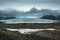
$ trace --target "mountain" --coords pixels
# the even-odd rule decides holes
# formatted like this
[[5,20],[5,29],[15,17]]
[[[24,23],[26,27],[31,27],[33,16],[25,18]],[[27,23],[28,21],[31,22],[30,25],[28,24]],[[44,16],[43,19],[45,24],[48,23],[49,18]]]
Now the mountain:
[[51,15],[60,15],[59,13],[60,13],[60,12],[56,11],[58,10],[56,10],[44,9],[38,10],[38,9],[34,7],[30,9],[31,10],[26,13],[38,13],[36,14],[40,13],[44,15],[48,15],[46,14]]
[[37,13],[41,11],[39,10],[34,7],[30,9],[31,10],[27,12],[31,13]]
[[41,19],[45,19],[56,20],[60,20],[59,17],[57,17],[53,15],[46,15],[42,17],[41,18]]
[[17,17],[10,17],[4,16],[0,16],[0,20],[12,19],[15,19]]
[[38,9],[34,7],[32,8],[30,9],[32,10],[25,12],[18,11],[16,10],[11,10],[13,9],[9,10],[0,10],[0,16],[9,16],[12,17],[10,16],[19,17],[23,16],[21,17],[26,16],[37,16],[37,17],[45,15],[60,15],[60,12],[55,10],[45,9],[38,10]]
[[37,12],[42,13],[53,13],[53,11],[48,9],[44,9],[38,10],[38,9],[34,7],[30,9],[31,10],[27,12],[34,13],[39,13]]

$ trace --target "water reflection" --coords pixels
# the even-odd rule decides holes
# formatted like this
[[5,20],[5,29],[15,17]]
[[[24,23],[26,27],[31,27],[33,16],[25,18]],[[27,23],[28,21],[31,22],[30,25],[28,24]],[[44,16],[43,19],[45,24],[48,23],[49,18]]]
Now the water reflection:
[[7,24],[11,24],[22,23],[53,23],[54,21],[55,20],[50,20],[37,18],[16,18],[14,19],[4,20],[0,20],[0,22],[6,23]]

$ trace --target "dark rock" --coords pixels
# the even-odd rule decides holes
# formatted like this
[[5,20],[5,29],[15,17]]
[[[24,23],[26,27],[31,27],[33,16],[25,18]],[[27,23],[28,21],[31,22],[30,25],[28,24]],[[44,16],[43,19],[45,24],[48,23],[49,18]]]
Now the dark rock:
[[17,18],[15,17],[0,17],[0,20],[11,19]]
[[0,22],[0,24],[3,24],[3,22]]
[[53,15],[46,15],[44,16],[40,19],[45,19],[56,20],[60,20],[60,19],[57,19],[60,17],[56,17]]

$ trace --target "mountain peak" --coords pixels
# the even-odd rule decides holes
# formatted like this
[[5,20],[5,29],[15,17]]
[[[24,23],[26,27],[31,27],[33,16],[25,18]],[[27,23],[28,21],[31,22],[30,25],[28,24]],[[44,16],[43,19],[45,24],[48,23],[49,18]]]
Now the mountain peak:
[[30,9],[33,11],[34,10],[39,10],[34,7]]
[[35,13],[40,11],[36,8],[34,7],[32,8],[31,8],[30,12]]

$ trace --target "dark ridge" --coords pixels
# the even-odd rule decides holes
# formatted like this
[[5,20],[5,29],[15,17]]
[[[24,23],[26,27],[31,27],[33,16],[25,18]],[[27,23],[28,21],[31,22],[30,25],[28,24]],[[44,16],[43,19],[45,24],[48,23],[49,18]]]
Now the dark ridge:
[[42,17],[41,18],[41,19],[45,19],[56,20],[60,20],[59,17],[57,17],[53,15],[46,15]]
[[15,19],[17,17],[0,17],[0,20],[12,19]]

